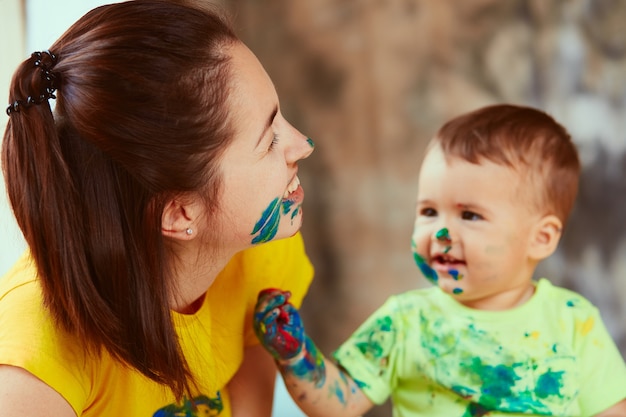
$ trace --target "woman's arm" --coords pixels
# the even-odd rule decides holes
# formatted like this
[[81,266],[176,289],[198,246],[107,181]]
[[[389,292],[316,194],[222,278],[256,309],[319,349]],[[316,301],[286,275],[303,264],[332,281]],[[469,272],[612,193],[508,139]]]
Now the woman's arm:
[[23,416],[28,415],[66,417],[76,417],[76,414],[68,402],[56,391],[39,379],[24,369],[12,366],[0,365],[0,416]]
[[245,349],[243,363],[237,372],[228,384],[228,389],[231,399],[232,417],[270,417],[272,413],[272,406],[274,391],[275,380],[277,373],[274,361],[270,354],[261,346],[257,345]]
[[296,404],[310,417],[322,416],[347,417],[355,417],[361,415],[373,407],[373,403],[362,391],[351,377],[331,361],[327,360],[305,333],[299,314],[296,308],[288,302],[289,294],[275,289],[261,291],[255,313],[254,322],[255,331],[262,344],[276,360],[287,389]]

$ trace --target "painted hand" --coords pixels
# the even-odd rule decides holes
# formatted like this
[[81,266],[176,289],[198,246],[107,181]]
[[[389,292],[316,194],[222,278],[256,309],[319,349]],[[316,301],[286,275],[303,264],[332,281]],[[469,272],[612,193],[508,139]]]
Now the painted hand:
[[265,289],[260,292],[256,306],[253,321],[254,330],[262,345],[278,360],[287,360],[296,357],[302,350],[306,336],[298,310],[288,302],[291,293],[277,289]]

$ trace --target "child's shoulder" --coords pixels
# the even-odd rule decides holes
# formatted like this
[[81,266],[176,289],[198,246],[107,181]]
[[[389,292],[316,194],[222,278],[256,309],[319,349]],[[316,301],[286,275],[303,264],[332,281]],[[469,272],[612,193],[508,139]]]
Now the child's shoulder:
[[537,285],[536,297],[532,305],[533,315],[550,320],[557,320],[562,324],[568,323],[575,327],[578,323],[590,320],[595,320],[600,317],[599,309],[588,299],[574,290],[561,287],[551,284],[547,279],[541,279]]
[[556,307],[574,311],[583,311],[594,310],[597,308],[586,298],[574,290],[561,287],[553,284],[548,280],[543,278],[538,281],[537,286],[536,296],[540,299],[543,304],[551,305]]

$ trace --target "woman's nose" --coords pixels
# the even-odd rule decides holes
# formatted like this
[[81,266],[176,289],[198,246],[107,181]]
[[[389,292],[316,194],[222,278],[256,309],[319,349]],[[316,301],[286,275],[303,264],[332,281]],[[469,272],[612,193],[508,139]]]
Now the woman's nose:
[[287,154],[286,156],[288,161],[293,163],[306,158],[310,156],[313,151],[315,147],[313,140],[305,136],[296,129],[292,127],[293,131],[293,135],[291,135],[290,142],[286,150]]

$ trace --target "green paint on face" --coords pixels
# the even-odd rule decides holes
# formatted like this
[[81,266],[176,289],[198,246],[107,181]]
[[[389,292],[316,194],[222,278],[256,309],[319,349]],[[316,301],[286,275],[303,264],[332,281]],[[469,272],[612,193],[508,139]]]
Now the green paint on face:
[[441,242],[448,243],[448,245],[451,241],[451,239],[448,228],[442,228],[437,232],[435,236],[437,240]]
[[311,138],[307,138],[307,143],[311,146],[309,147],[313,148],[315,147],[315,143],[314,142]]
[[252,244],[256,244],[266,242],[274,238],[277,232],[280,220],[280,198],[278,197],[273,200],[263,212],[260,218],[255,225],[251,234],[254,235],[258,233],[258,235],[252,239]]
[[463,290],[460,288],[454,288],[453,291],[453,293],[458,295],[459,294],[463,293]]
[[[427,279],[433,283],[433,284],[438,285],[438,276],[436,271],[428,265],[424,258],[420,255],[414,250],[413,252],[414,260],[416,264],[422,273],[425,277]],[[415,245],[412,246],[415,247]]]
[[282,202],[282,204],[283,214],[286,215],[291,209],[294,203],[295,202],[288,200],[286,200]]
[[454,269],[450,269],[448,272],[456,281],[461,280],[463,277],[463,275],[459,273],[459,271]]
[[293,211],[291,215],[291,220],[293,220],[298,214],[300,210],[301,206],[302,205],[298,205]]

